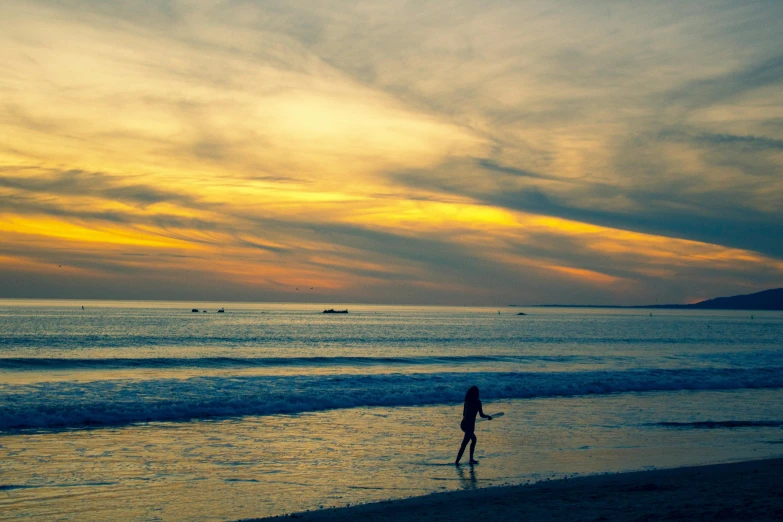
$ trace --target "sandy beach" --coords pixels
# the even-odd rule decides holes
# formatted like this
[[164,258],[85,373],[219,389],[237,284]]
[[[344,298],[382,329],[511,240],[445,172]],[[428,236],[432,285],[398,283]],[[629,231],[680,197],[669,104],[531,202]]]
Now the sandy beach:
[[307,521],[346,520],[447,520],[451,522],[482,520],[571,521],[651,521],[666,520],[783,521],[783,485],[781,478],[783,458],[756,461],[581,477],[523,485],[434,494],[394,501],[292,514],[275,519],[294,518]]

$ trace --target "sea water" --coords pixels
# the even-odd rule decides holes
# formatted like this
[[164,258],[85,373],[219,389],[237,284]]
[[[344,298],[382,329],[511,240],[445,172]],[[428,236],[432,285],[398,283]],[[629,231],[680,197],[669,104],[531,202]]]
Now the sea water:
[[[412,496],[438,491],[520,483],[577,475],[783,456],[783,314],[775,312],[690,311],[625,309],[415,307],[339,305],[0,300],[0,519],[127,520],[231,520]],[[477,423],[477,466],[454,466],[464,392],[473,384],[480,386],[485,413],[506,412],[502,418]],[[322,314],[324,308],[349,308],[349,314]]]

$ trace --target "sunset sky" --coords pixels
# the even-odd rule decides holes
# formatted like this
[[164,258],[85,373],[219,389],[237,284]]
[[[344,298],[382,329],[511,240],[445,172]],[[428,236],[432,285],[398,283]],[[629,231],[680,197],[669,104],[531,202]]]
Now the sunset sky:
[[641,304],[686,302],[783,286],[783,3],[779,1],[433,1],[3,0],[0,4],[0,297],[405,303],[487,305],[549,303]]

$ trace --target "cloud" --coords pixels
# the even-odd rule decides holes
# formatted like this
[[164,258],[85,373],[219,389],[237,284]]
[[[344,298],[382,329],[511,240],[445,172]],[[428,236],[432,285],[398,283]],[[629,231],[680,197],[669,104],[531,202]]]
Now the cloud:
[[[12,0],[0,6],[0,62],[8,64],[0,82],[0,203],[5,221],[0,227],[2,266],[22,266],[26,259],[44,260],[52,247],[84,253],[72,261],[92,277],[116,275],[125,283],[106,283],[105,292],[168,289],[174,295],[212,291],[221,280],[233,295],[290,298],[288,281],[313,280],[336,295],[369,301],[486,302],[551,299],[640,302],[654,295],[669,301],[754,285],[778,285],[783,248],[781,224],[783,116],[778,93],[783,85],[783,62],[778,45],[783,11],[780,2],[627,2],[619,4],[497,1],[487,5],[457,0],[410,5],[394,2],[206,0],[186,3],[79,0],[19,2]],[[55,281],[40,267],[41,280]]]
[[[0,178],[0,188],[13,189],[22,193],[29,198],[44,195],[99,197],[141,206],[171,201],[195,206],[195,199],[187,195],[156,188],[142,183],[134,183],[127,177],[120,178],[100,172],[87,172],[80,170],[54,171],[46,169],[33,178],[29,174],[22,176],[6,175]],[[1,170],[12,173],[18,169],[6,167]]]
[[484,158],[480,158],[476,160],[477,166],[483,169],[522,178],[545,179],[554,179],[550,176],[547,176],[526,170],[510,167],[500,165],[491,160]]
[[701,144],[718,147],[735,145],[742,149],[749,149],[753,151],[765,150],[769,149],[774,150],[783,150],[783,140],[770,138],[765,136],[741,135],[737,135],[722,133],[708,133],[704,132],[696,135],[689,135],[681,131],[679,132],[662,132],[660,136],[664,139],[684,141],[690,141],[697,144]]
[[[430,178],[406,173],[392,173],[392,177],[410,186],[470,198],[484,204],[529,213],[556,217],[621,230],[626,230],[672,238],[680,238],[754,251],[783,260],[783,215],[758,211],[752,207],[753,201],[743,201],[723,191],[696,186],[676,186],[682,182],[675,179],[662,187],[624,187],[608,184],[594,184],[590,180],[570,181],[566,191],[561,190],[562,184],[552,184],[549,189],[533,184],[514,185],[502,180],[485,190],[461,179],[451,181],[448,175]],[[617,208],[613,200],[618,197],[633,203],[625,208]],[[493,167],[488,170],[517,177],[516,173]],[[524,176],[536,179],[547,179],[542,176]],[[485,162],[477,162],[478,166],[485,167]]]
[[744,64],[737,68],[715,76],[686,82],[681,86],[668,93],[668,97],[672,102],[692,107],[703,107],[727,101],[733,101],[756,90],[777,85],[783,83],[783,53],[749,64]]

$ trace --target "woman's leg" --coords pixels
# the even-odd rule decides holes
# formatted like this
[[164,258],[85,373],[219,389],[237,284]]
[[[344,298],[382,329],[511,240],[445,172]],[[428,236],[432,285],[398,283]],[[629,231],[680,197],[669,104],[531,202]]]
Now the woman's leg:
[[460,447],[457,457],[455,461],[455,464],[459,464],[459,462],[469,441],[471,440],[472,433],[468,433],[466,432]]
[[473,432],[470,437],[471,438],[470,453],[470,463],[474,463],[478,462],[474,459],[474,452],[477,441],[477,438]]

